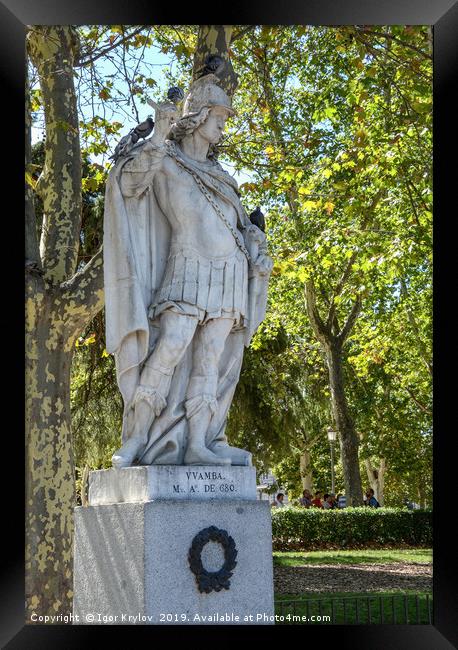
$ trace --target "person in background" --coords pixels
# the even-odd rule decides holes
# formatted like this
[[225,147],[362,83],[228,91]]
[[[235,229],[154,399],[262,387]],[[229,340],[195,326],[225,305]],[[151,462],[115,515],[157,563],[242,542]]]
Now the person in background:
[[338,494],[336,498],[337,504],[337,506],[339,509],[347,507],[346,506],[346,499],[345,495],[341,494]]
[[322,492],[316,490],[314,499],[312,501],[312,506],[319,508],[322,508],[323,506],[322,500],[321,498]]
[[312,506],[312,496],[309,490],[308,489],[304,489],[302,494],[303,494],[299,501],[300,505],[304,507],[309,508]]
[[325,493],[324,496],[323,505],[323,509],[332,509],[333,505],[332,504],[332,495],[328,494],[330,493]]
[[282,493],[278,493],[274,502],[272,505],[272,507],[285,507],[285,505],[283,501],[284,497],[284,494]]
[[374,490],[370,487],[366,492],[366,498],[365,505],[376,508],[380,507],[380,505],[374,495]]

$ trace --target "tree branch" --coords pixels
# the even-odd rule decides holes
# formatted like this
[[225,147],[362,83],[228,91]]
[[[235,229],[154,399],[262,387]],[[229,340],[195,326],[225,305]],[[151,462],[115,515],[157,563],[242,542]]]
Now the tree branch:
[[322,320],[316,306],[316,293],[313,279],[305,281],[305,294],[306,308],[309,319],[316,336],[324,344],[328,345],[333,337],[329,329]]
[[62,317],[70,331],[74,335],[78,334],[96,315],[104,307],[104,286],[103,263],[103,246],[99,250],[86,265],[67,282],[62,283],[60,297],[61,301]]
[[355,29],[360,33],[373,35],[382,37],[386,39],[389,39],[403,46],[413,50],[417,52],[422,55],[425,59],[432,60],[432,56],[426,53],[419,48],[415,46],[405,42],[389,33],[385,32],[378,32],[355,26]]
[[80,59],[75,62],[75,67],[79,67],[87,65],[106,55],[106,54],[135,36],[146,28],[145,26],[141,26],[130,33],[124,36],[120,39],[115,41],[109,46],[101,50],[96,54],[86,59]]
[[335,304],[334,299],[339,296],[348,278],[353,264],[357,256],[357,252],[354,251],[348,262],[346,267],[333,293],[327,319],[327,326],[330,328],[335,318]]
[[405,389],[415,403],[421,410],[429,415],[431,415],[431,409],[427,407],[418,400],[411,389],[407,387],[405,387]]
[[346,340],[353,327],[356,320],[360,312],[362,305],[362,299],[359,293],[356,300],[348,317],[348,318],[339,334],[338,334],[337,338],[342,345]]
[[252,25],[248,25],[250,26],[245,27],[235,34],[232,35],[230,40],[230,44],[231,44],[236,40],[242,37],[247,33],[254,30],[256,26]]

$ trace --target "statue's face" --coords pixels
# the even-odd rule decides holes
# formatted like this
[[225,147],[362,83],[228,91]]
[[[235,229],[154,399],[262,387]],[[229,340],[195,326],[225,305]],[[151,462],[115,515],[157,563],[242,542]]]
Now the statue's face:
[[207,118],[197,130],[201,137],[208,141],[209,144],[217,144],[221,137],[226,121],[229,116],[228,111],[223,107],[216,106],[211,108]]

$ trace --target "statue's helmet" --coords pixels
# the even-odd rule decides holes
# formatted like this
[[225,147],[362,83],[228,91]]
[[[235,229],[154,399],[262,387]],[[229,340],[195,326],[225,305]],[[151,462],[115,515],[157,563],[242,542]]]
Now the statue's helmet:
[[198,113],[204,107],[220,106],[225,108],[231,116],[236,114],[233,110],[230,97],[224,91],[219,84],[220,80],[215,74],[207,74],[194,81],[191,86],[184,103],[182,117],[186,117],[190,115]]

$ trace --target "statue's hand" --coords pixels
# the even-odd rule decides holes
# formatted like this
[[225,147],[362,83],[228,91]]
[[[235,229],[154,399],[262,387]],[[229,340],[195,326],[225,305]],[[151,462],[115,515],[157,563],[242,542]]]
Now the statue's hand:
[[150,139],[155,143],[163,143],[167,136],[173,123],[176,121],[179,115],[178,109],[176,105],[169,101],[157,103],[148,98],[147,101],[155,110],[155,119],[154,117],[155,124],[152,138]]
[[270,274],[274,264],[272,258],[267,255],[262,253],[257,258],[253,264],[253,269],[261,275],[268,275]]

